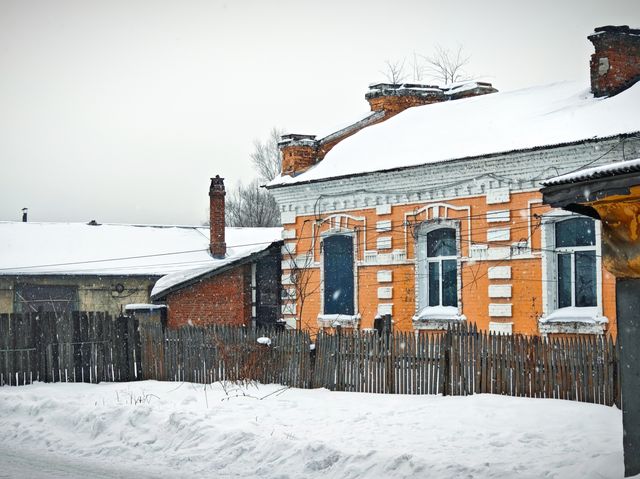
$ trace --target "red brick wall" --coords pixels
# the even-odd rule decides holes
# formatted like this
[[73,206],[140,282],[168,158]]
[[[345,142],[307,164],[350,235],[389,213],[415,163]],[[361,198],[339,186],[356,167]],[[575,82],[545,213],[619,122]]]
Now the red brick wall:
[[224,324],[240,326],[251,322],[251,265],[243,265],[229,271],[207,279],[186,288],[170,294],[166,300],[168,307],[168,326],[174,328],[186,324],[199,325]]
[[[471,243],[487,244],[487,230],[496,227],[510,227],[511,239],[505,242],[494,242],[491,246],[503,246],[528,237],[531,225],[531,246],[536,256],[526,259],[464,261],[460,264],[462,313],[482,330],[488,330],[490,322],[513,322],[513,332],[531,335],[539,334],[538,319],[542,314],[543,288],[548,287],[542,276],[542,233],[537,218],[528,215],[540,215],[551,209],[539,203],[528,204],[532,200],[541,200],[540,192],[511,193],[508,204],[487,205],[485,196],[459,198],[445,202],[462,209],[449,211],[446,218],[460,221],[461,257],[469,257],[469,228],[471,228]],[[360,328],[372,328],[379,303],[393,303],[394,328],[398,331],[413,331],[412,317],[416,310],[416,291],[415,264],[408,263],[387,265],[359,264],[357,270],[357,308],[361,315]],[[371,226],[366,233],[366,245],[362,244],[365,236],[358,236],[358,260],[362,262],[364,250],[377,250],[376,241],[379,236],[391,236],[394,249],[406,249],[407,257],[410,261],[415,259],[415,242],[410,235],[406,237],[402,226],[406,219],[405,215],[418,209],[415,204],[393,206],[390,215],[379,216],[374,208],[357,210],[357,215],[366,219],[362,222],[353,221],[345,227],[353,229],[375,224],[379,219],[392,220],[393,231],[379,233]],[[297,302],[297,314],[300,328],[311,331],[318,329],[317,317],[321,310],[320,267],[309,268],[309,294],[305,296],[303,312],[300,316],[300,297]],[[312,252],[317,266],[321,262],[320,241],[311,242],[322,235],[322,229],[312,230],[315,222],[304,216],[298,216],[296,225],[285,225],[288,231],[294,230],[297,239],[291,239],[289,244],[295,244],[297,256]],[[603,267],[602,276],[603,313],[609,320],[608,333],[616,336],[615,279]],[[514,212],[507,223],[487,223],[485,214],[488,210],[508,209]],[[512,304],[512,315],[508,317],[489,317],[489,304]],[[488,292],[490,285],[512,285],[511,298],[490,298]],[[510,279],[488,279],[489,266],[511,266]],[[379,283],[377,277],[378,270],[392,270],[393,283]],[[393,286],[392,299],[379,299],[377,293],[380,286]],[[425,216],[410,217],[412,221],[423,221]],[[323,228],[328,228],[331,224],[326,222]],[[283,276],[290,274],[285,270]]]
[[[598,97],[617,94],[640,79],[640,34],[629,34],[622,31],[614,30],[599,33],[589,37],[595,48],[595,52],[591,57],[590,63],[592,92]],[[604,68],[600,69],[601,61],[608,63],[608,69]]]
[[308,145],[292,145],[290,146],[285,146],[281,148],[282,156],[282,170],[283,174],[296,174],[304,171],[315,164],[317,159],[317,153],[315,147]]

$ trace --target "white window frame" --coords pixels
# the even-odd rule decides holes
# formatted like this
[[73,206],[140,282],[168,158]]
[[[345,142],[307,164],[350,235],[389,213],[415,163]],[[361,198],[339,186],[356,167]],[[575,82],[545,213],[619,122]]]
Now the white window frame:
[[[338,325],[345,327],[357,328],[361,317],[358,307],[358,262],[357,235],[355,230],[342,228],[334,228],[321,233],[320,276],[320,313],[317,318],[319,327],[334,327]],[[326,238],[334,235],[351,236],[353,243],[353,258],[354,290],[354,315],[334,314],[325,314],[324,309],[324,296],[325,282],[324,259],[325,251],[323,243]]]
[[[461,299],[461,239],[460,224],[459,220],[439,219],[425,221],[416,227],[415,232],[415,314],[413,318],[414,329],[445,329],[450,322],[467,320],[461,311],[462,306]],[[434,310],[442,308],[442,263],[446,260],[456,260],[456,290],[457,306],[455,306],[455,313],[449,314],[430,314],[428,310],[433,307]],[[443,228],[454,229],[457,255],[453,256],[428,257],[426,252],[427,242],[427,233]],[[439,263],[440,270],[439,299],[439,306],[429,307],[429,284],[428,267],[429,263]]]
[[[602,269],[601,226],[600,221],[594,219],[595,231],[595,246],[555,248],[555,226],[562,221],[578,218],[585,218],[585,216],[563,210],[552,210],[543,215],[541,225],[542,273],[542,315],[539,319],[539,330],[541,334],[560,333],[603,334],[608,319],[603,316],[602,302]],[[596,307],[575,307],[575,252],[595,250],[596,262]],[[572,306],[558,309],[558,266],[557,257],[559,253],[572,253],[571,300]],[[578,317],[573,313],[577,311],[583,311]],[[563,310],[567,311],[567,315],[563,319]]]

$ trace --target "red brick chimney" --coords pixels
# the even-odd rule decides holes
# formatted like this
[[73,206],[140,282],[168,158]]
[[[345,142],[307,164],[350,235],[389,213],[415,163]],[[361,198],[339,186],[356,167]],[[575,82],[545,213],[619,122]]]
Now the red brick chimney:
[[594,33],[588,37],[595,47],[595,53],[592,54],[590,64],[591,89],[595,97],[612,96],[624,90],[640,80],[640,29],[631,29],[627,26],[604,26],[595,29]]
[[282,173],[285,175],[293,175],[305,171],[317,162],[317,149],[318,143],[315,139],[315,135],[287,134],[280,137],[278,145],[280,149],[282,157]]
[[226,254],[225,231],[225,193],[224,179],[217,175],[211,179],[211,183],[209,192],[210,200],[210,251],[213,257],[219,259],[224,258]]
[[424,85],[418,84],[402,84],[381,83],[370,85],[369,90],[365,96],[370,105],[371,111],[386,111],[386,119],[410,107],[425,105],[446,100],[443,90],[437,86]]
[[412,83],[393,84],[389,83],[371,84],[365,98],[369,103],[372,114],[350,125],[319,139],[312,135],[288,134],[282,136],[278,145],[282,155],[282,174],[294,176],[305,171],[322,160],[333,147],[346,138],[367,127],[386,120],[400,113],[408,108],[496,92],[490,83],[474,82],[468,82],[442,88],[437,86]]

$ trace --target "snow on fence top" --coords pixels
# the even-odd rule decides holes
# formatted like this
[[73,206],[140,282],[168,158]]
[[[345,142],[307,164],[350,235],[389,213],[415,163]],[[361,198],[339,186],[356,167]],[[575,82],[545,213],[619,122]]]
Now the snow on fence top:
[[580,82],[561,82],[548,85],[414,107],[407,110],[385,121],[366,128],[339,143],[317,165],[294,177],[286,175],[275,178],[269,186],[300,183],[458,159],[574,142],[588,139],[601,138],[640,131],[640,82],[612,98],[594,98],[587,85]]
[[160,276],[176,272],[205,267],[210,269],[230,258],[242,257],[255,252],[256,248],[264,249],[281,238],[281,228],[226,228],[227,256],[224,260],[214,260],[209,253],[209,228],[190,226],[157,226],[112,224],[90,225],[79,223],[0,222],[0,275],[58,275],[137,275]]

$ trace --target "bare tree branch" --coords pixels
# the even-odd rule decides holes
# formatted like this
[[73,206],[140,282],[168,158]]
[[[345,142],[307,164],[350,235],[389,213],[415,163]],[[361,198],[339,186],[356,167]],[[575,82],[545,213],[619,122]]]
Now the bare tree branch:
[[422,56],[418,54],[414,51],[412,54],[411,68],[412,70],[412,80],[417,83],[421,83],[424,79],[425,71],[425,67]]
[[[320,289],[320,283],[312,281],[314,258],[313,241],[306,254],[295,254],[300,242],[299,238],[292,249],[293,245],[285,243],[283,259],[289,260],[290,265],[289,278],[292,288],[284,289],[294,292],[295,297],[287,296],[285,302],[291,305],[296,305],[296,315],[298,322],[296,329],[312,330],[313,324],[303,323],[303,314],[306,300]],[[304,224],[302,228],[304,231]]]
[[379,72],[384,75],[388,82],[394,84],[398,84],[402,83],[406,79],[407,75],[405,71],[405,61],[404,59],[401,61],[394,61],[386,60],[384,69]]
[[425,68],[426,72],[431,78],[444,84],[454,83],[471,79],[464,69],[471,59],[470,55],[465,54],[462,45],[458,45],[457,49],[453,51],[445,48],[440,45],[436,45],[434,54],[430,56],[423,56],[426,63]]
[[284,131],[274,127],[270,132],[268,137],[263,143],[259,140],[254,140],[254,152],[250,155],[253,164],[258,174],[259,179],[264,182],[268,182],[277,176],[281,171],[282,164],[280,151],[278,147],[278,142]]
[[233,189],[227,193],[225,209],[225,222],[227,226],[242,227],[271,227],[280,225],[280,215],[274,198],[269,192],[260,186],[260,180],[256,180],[246,185],[240,183]]

